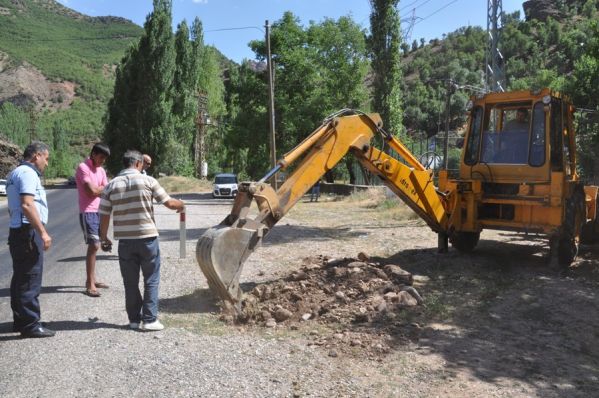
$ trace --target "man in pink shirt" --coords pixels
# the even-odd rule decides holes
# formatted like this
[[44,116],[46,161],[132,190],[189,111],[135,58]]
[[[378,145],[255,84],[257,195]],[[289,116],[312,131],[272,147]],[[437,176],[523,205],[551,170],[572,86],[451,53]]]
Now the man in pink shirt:
[[109,147],[102,143],[96,143],[91,150],[90,157],[78,165],[75,176],[79,199],[80,222],[84,237],[85,243],[88,245],[86,257],[86,271],[87,275],[86,284],[86,294],[91,297],[101,297],[97,288],[109,288],[106,284],[101,282],[97,282],[95,276],[96,254],[100,246],[99,231],[99,216],[98,212],[100,201],[100,196],[104,188],[108,183],[106,173],[102,166],[105,162],[110,153]]

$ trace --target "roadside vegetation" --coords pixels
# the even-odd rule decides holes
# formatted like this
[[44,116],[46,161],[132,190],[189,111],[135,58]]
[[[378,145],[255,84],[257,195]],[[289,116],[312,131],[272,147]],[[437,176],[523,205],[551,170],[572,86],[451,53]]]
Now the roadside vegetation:
[[[209,173],[234,172],[255,181],[269,169],[266,45],[263,39],[249,42],[257,60],[244,60],[240,66],[224,58],[216,49],[204,45],[202,20],[176,21],[173,33],[172,0],[157,0],[142,29],[121,19],[73,17],[68,9],[54,2],[0,0],[10,17],[2,16],[0,27],[0,50],[10,55],[12,62],[28,61],[53,80],[71,79],[78,85],[76,98],[68,110],[46,111],[33,116],[26,108],[5,103],[0,109],[0,133],[22,146],[33,136],[53,143],[55,152],[65,153],[63,160],[49,168],[49,173],[66,177],[86,151],[91,141],[103,139],[115,149],[109,165],[115,172],[121,152],[133,146],[155,157],[161,173],[189,176],[197,175],[196,146],[203,145]],[[385,128],[400,137],[418,155],[432,150],[441,156],[448,78],[458,87],[451,99],[449,128],[458,138],[465,124],[464,109],[469,97],[483,86],[487,37],[483,27],[464,27],[432,40],[402,41],[398,0],[370,1],[372,8],[368,29],[348,16],[305,22],[289,11],[271,25],[271,48],[275,71],[275,126],[278,154],[285,153],[320,124],[324,117],[344,107],[382,113]],[[570,95],[579,111],[577,118],[580,173],[587,179],[594,178],[599,145],[599,90],[599,29],[597,0],[574,0],[556,3],[557,19],[528,20],[519,12],[502,15],[503,28],[500,45],[505,61],[506,90],[531,89],[547,86]],[[350,156],[326,175],[327,181],[342,180],[354,183],[362,172]],[[455,167],[460,151],[451,140],[449,168]],[[203,132],[198,142],[198,124]]]
[[158,181],[163,188],[169,193],[204,193],[212,191],[212,182],[191,177],[176,176],[158,177]]

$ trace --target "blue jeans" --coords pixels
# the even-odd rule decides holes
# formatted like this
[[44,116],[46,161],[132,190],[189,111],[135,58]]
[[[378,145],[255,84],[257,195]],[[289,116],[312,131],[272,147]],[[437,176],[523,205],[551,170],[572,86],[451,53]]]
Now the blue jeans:
[[25,332],[31,331],[40,325],[40,312],[39,295],[41,291],[44,254],[43,243],[38,233],[26,223],[21,228],[10,228],[8,241],[10,253],[13,261],[13,274],[11,282],[11,306],[13,313],[13,325],[14,331]]
[[[159,297],[158,296],[160,277],[160,256],[159,241],[158,237],[141,239],[123,239],[119,240],[118,250],[120,269],[124,284],[126,307],[127,314],[130,322],[138,323],[141,321],[148,323],[154,322],[157,318]],[[144,289],[143,300],[139,288],[139,282],[140,270],[143,275],[144,281]]]
[[311,190],[310,199],[311,203],[313,201],[318,201],[318,199],[320,195],[320,185],[314,185]]

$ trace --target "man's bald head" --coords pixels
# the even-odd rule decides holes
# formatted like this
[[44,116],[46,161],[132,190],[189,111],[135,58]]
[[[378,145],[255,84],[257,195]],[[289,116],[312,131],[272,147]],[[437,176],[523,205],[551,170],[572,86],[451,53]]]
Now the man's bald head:
[[147,154],[143,154],[143,170],[146,170],[151,167],[152,161],[151,157]]

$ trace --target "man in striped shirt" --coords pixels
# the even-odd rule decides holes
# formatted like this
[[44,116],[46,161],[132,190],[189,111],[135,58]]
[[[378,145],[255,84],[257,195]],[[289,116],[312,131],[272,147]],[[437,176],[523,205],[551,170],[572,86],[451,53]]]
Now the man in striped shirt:
[[[154,221],[153,206],[153,199],[171,209],[180,212],[184,210],[184,203],[177,199],[171,198],[153,177],[142,174],[143,158],[141,152],[130,150],[123,155],[123,170],[106,186],[102,194],[99,208],[100,218],[100,238],[103,248],[111,247],[112,243],[107,236],[111,212],[113,216],[113,237],[119,241],[118,250],[119,262],[125,290],[126,309],[130,328],[146,330],[161,330],[165,327],[157,319],[158,307],[158,292],[160,276],[160,254],[157,228]],[[144,289],[143,300],[138,286],[140,269],[144,279]]]

